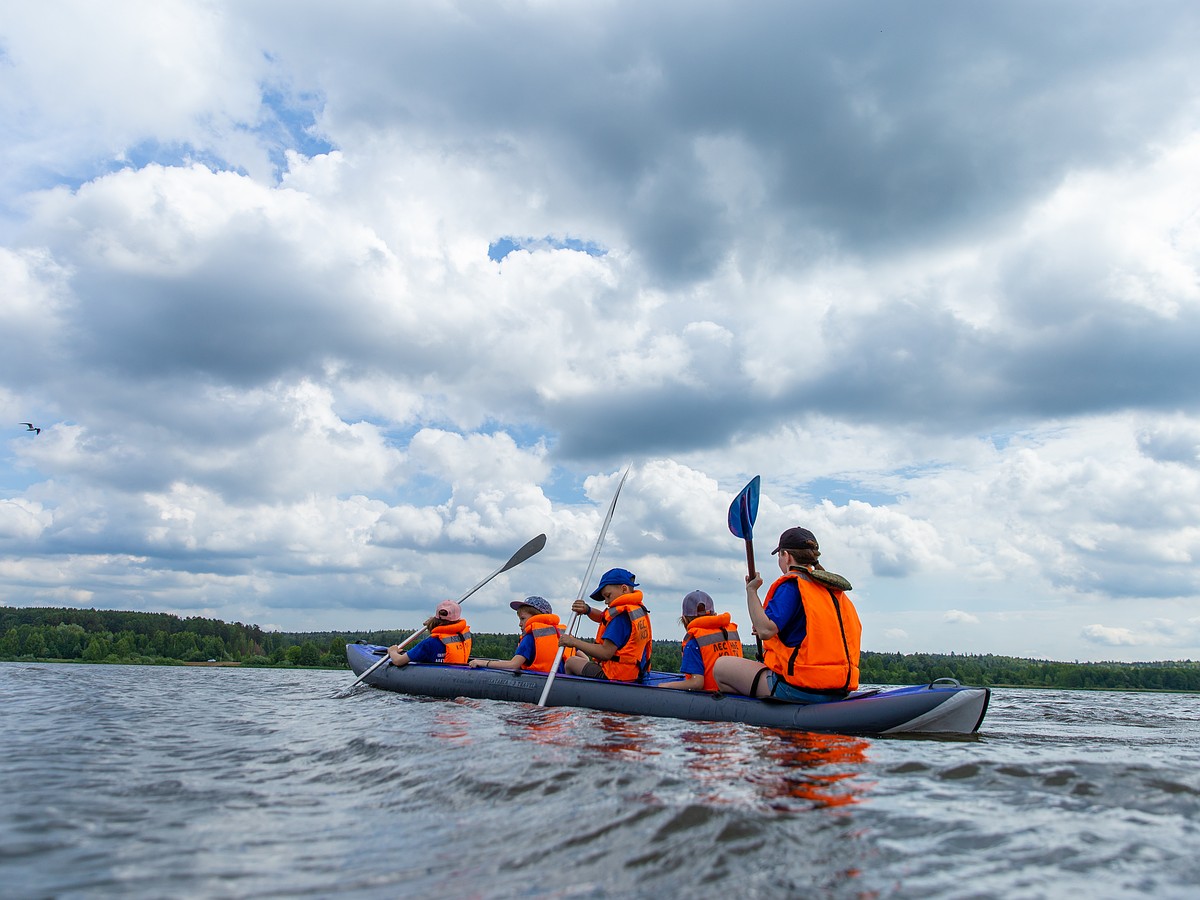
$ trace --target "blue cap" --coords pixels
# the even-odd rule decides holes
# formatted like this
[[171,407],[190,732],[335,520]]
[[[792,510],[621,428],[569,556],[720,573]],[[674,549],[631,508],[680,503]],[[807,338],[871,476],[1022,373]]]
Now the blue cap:
[[623,568],[615,568],[607,571],[601,577],[597,589],[590,594],[590,598],[599,602],[603,602],[600,593],[605,586],[617,584],[638,587],[634,574]]
[[510,602],[510,607],[514,610],[519,610],[521,607],[526,606],[533,608],[540,614],[548,615],[552,614],[552,607],[550,603],[542,597],[534,595],[526,597],[524,600]]

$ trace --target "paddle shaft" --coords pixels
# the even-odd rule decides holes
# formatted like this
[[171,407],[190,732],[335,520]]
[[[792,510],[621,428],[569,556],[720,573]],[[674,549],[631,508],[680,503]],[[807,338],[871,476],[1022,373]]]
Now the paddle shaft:
[[[382,659],[363,672],[355,682],[351,686],[351,688],[355,687],[377,669],[381,666],[390,662],[390,657],[385,653]],[[401,643],[397,645],[397,650],[402,650],[409,645],[416,639],[427,632],[428,628],[423,628],[415,632],[407,638]]]
[[[753,543],[753,525],[757,514],[758,502],[759,476],[755,476],[743,489],[731,504],[729,516],[730,528],[734,535],[744,538],[748,573],[747,583],[756,576]],[[761,639],[755,635],[759,661],[763,659],[763,647]]]
[[[590,559],[589,564],[582,580],[576,602],[583,600],[615,509],[618,497],[632,466],[627,466],[616,488]],[[557,650],[537,705],[544,707],[565,650],[560,644]],[[569,634],[574,635],[580,617],[580,613],[575,613],[568,629]]]
[[[528,542],[514,554],[506,563],[483,579],[459,599],[460,605],[495,577],[504,572],[515,567],[540,551],[545,545],[547,536],[543,533]],[[350,688],[355,687],[380,666],[390,662],[390,657],[386,654],[381,660],[362,673]],[[422,627],[396,646],[401,650],[427,631],[427,627]]]

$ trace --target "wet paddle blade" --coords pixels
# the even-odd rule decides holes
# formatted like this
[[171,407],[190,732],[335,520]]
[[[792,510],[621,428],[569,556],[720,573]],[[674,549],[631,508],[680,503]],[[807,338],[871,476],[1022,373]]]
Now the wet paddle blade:
[[729,508],[728,521],[730,530],[735,537],[747,540],[751,540],[753,536],[753,526],[758,512],[760,485],[760,476],[756,475],[743,489],[733,502]]

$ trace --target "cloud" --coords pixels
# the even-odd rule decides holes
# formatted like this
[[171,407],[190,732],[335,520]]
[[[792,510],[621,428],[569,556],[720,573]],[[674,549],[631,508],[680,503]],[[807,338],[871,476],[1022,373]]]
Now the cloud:
[[1143,639],[1138,637],[1131,629],[1109,627],[1097,624],[1093,624],[1084,627],[1081,632],[1085,640],[1104,646],[1132,646],[1143,643]]
[[953,609],[946,612],[943,617],[946,622],[958,625],[976,625],[980,624],[980,619],[975,615],[959,610]]
[[1195,649],[1185,611],[1199,594],[1197,343],[1200,338],[1200,145],[1191,72],[1200,17],[1189,3],[1165,3],[1149,18],[1130,6],[966,9],[937,3],[928,12],[787,5],[608,4],[601,11],[539,5],[298,9],[271,2],[226,11],[175,0],[98,17],[85,6],[28,5],[0,23],[0,280],[0,417],[45,429],[0,439],[0,602],[69,602],[184,610],[314,629],[392,624],[466,588],[536,533],[548,533],[547,550],[473,599],[476,627],[510,628],[505,591],[574,598],[617,478],[634,464],[599,562],[633,568],[668,634],[679,597],[700,586],[736,615],[744,607],[744,547],[725,527],[727,505],[752,475],[763,475],[757,566],[774,573],[763,545],[795,523],[818,533],[824,564],[850,578],[868,632],[898,647],[1083,657],[1128,632],[1127,657]]

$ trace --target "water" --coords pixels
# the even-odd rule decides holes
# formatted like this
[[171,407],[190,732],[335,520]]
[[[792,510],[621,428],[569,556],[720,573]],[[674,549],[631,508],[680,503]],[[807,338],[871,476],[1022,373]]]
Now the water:
[[552,898],[709,896],[870,898],[879,897],[1194,897],[1200,895],[1200,698],[1184,695],[999,690],[978,740],[861,739],[521,706],[497,702],[420,700],[367,688],[338,699],[351,673],[0,663],[0,895],[13,898],[331,896],[545,897]]

